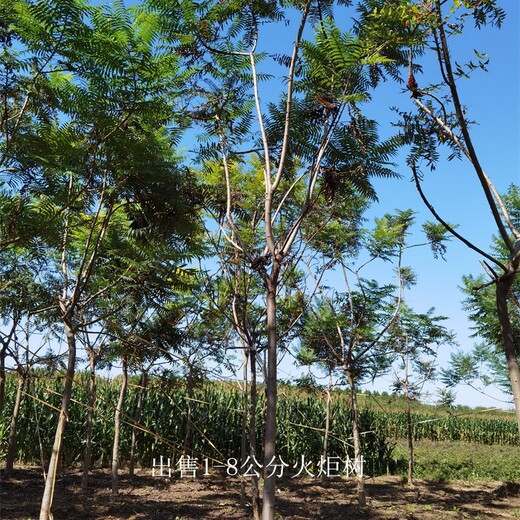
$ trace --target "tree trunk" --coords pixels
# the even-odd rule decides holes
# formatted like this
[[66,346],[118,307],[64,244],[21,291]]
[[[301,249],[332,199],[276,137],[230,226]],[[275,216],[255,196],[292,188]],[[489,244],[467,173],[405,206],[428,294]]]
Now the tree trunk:
[[[358,408],[355,381],[350,371],[347,372],[347,377],[351,390],[351,400],[353,424],[353,432],[354,454],[355,464],[359,464],[363,453],[362,448],[359,430]],[[363,475],[359,475],[357,471],[356,472],[358,502],[361,507],[366,507],[366,494],[364,484],[364,479]]]
[[[323,444],[323,460],[327,460],[328,450],[328,443],[330,428],[331,402],[332,375],[333,374],[329,373],[329,384],[326,393],[327,397],[326,402],[326,417],[324,437]],[[323,483],[327,477],[325,473],[321,473],[321,479]]]
[[[496,280],[496,305],[501,331],[502,343],[507,363],[514,403],[517,423],[520,436],[520,371],[517,356],[520,352],[515,346],[513,333],[508,310],[508,298],[511,287],[518,273],[520,260],[516,247],[511,244],[506,227],[501,217],[496,198],[493,194],[492,183],[483,170],[472,142],[462,104],[460,100],[452,67],[446,33],[444,27],[444,23],[440,23],[438,27],[440,36],[439,61],[441,68],[444,68],[460,127],[467,150],[466,155],[473,166],[478,178],[501,237],[505,244],[511,246],[510,251],[511,256],[507,267],[507,272]],[[443,15],[441,10],[443,2],[436,0],[435,6],[439,21],[443,20]]]
[[0,350],[0,416],[3,412],[5,401],[6,374],[5,367],[5,361],[7,349],[7,345],[3,344]]
[[[242,412],[241,435],[241,466],[245,463],[247,455],[247,429],[248,407],[249,406],[248,399],[248,360],[249,358],[247,349],[248,347],[244,342],[243,347],[244,356],[243,367],[243,407]],[[241,481],[240,503],[243,508],[246,504],[246,481],[243,477]]]
[[127,359],[123,357],[122,368],[122,382],[114,418],[114,434],[112,460],[112,495],[116,497],[119,493],[119,478],[118,474],[119,464],[119,452],[121,428],[121,419],[128,381],[127,363]]
[[[144,369],[141,375],[139,390],[134,417],[134,423],[139,424],[141,420],[143,407],[148,383],[148,372]],[[133,425],[132,429],[131,444],[130,454],[129,469],[129,475],[132,476],[134,475],[135,467],[135,452],[137,432],[137,427]]]
[[187,401],[186,418],[186,424],[184,441],[183,446],[183,455],[187,455],[191,456],[192,436],[192,405],[194,397],[193,386],[194,383],[188,377],[187,384],[187,391],[188,397]]
[[[0,415],[2,415],[4,410],[5,402],[5,390],[6,386],[7,376],[5,368],[5,363],[9,344],[15,336],[15,332],[20,319],[19,313],[15,311],[12,318],[12,326],[9,332],[5,337],[0,339],[0,342],[2,346],[0,350]],[[30,320],[28,314],[27,321],[27,327]]]
[[517,348],[515,348],[514,338],[508,310],[508,297],[511,286],[514,280],[514,273],[509,273],[509,276],[503,277],[497,281],[496,288],[496,301],[498,318],[500,323],[503,347],[508,367],[509,375],[514,402],[515,412],[520,436],[520,371],[517,356]]
[[89,382],[89,404],[87,416],[87,421],[86,442],[84,454],[84,459],[81,484],[81,488],[85,490],[88,488],[88,480],[91,464],[92,442],[92,437],[94,412],[96,401],[96,394],[97,390],[96,385],[96,374],[95,370],[96,366],[96,357],[94,351],[89,351],[89,366],[90,370],[89,375],[90,375]]
[[16,395],[10,426],[6,459],[5,472],[6,477],[12,473],[16,456],[16,432],[18,424],[18,418],[22,400],[23,388],[25,384],[25,376],[19,373],[18,378],[18,382]]
[[58,461],[61,453],[61,446],[65,425],[68,419],[68,411],[71,398],[75,369],[76,353],[76,341],[75,334],[68,320],[64,323],[68,346],[68,362],[65,383],[62,398],[62,402],[56,430],[54,442],[48,470],[45,482],[45,487],[42,499],[40,513],[40,520],[49,520],[51,517],[51,512]]
[[407,427],[408,453],[409,452],[408,459],[408,485],[413,487],[414,463],[414,453],[413,434],[413,430],[411,412],[411,401],[410,397],[408,379],[408,375],[409,357],[407,352],[405,360],[405,398],[406,406],[405,411],[406,415]]
[[275,494],[276,476],[272,469],[271,465],[276,463],[276,415],[277,393],[277,346],[276,301],[276,282],[270,278],[266,278],[267,299],[267,333],[268,337],[267,356],[266,401],[266,416],[264,442],[264,476],[262,520],[274,520],[275,516]]
[[[44,479],[46,478],[45,467],[45,458],[43,444],[41,436],[40,415],[38,409],[39,405],[35,399],[33,399],[33,406],[35,425],[36,435],[38,442],[41,468]],[[34,383],[34,378],[29,377],[27,384],[29,393],[34,396],[36,395],[36,391]]]
[[[256,419],[257,397],[256,363],[256,348],[252,346],[250,353],[250,372],[251,376],[250,393],[249,441],[251,457],[256,457]],[[252,502],[253,520],[260,520],[261,514],[259,484],[259,478],[253,474],[251,478],[252,480]]]
[[407,390],[406,395],[406,409],[407,431],[409,459],[408,462],[408,485],[413,487],[414,483],[413,481],[414,469],[414,451],[413,434],[413,430],[411,414],[411,406],[410,397]]

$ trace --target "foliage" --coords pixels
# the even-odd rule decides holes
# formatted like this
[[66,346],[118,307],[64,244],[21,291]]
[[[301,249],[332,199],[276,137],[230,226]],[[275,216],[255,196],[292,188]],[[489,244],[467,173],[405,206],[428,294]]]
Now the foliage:
[[[420,441],[415,442],[416,460],[415,473],[418,478],[445,481],[459,480],[468,481],[480,481],[493,480],[497,481],[518,480],[520,475],[518,467],[515,462],[518,457],[517,452],[520,448],[516,446],[509,446],[485,445],[452,440],[450,443],[435,441]],[[398,441],[394,454],[399,472],[404,474],[405,460],[405,447]]]
[[[464,301],[464,308],[473,324],[473,337],[485,340],[478,342],[471,352],[467,353],[459,352],[452,355],[449,367],[443,371],[444,382],[450,386],[454,386],[458,384],[472,384],[476,381],[482,382],[485,386],[492,385],[497,385],[507,394],[511,394],[511,387],[508,377],[507,367],[503,362],[503,350],[500,324],[496,309],[496,302],[495,285],[489,283],[487,278],[483,275],[475,276],[469,275],[464,277],[462,290],[466,297]],[[510,291],[512,303],[508,308],[513,337],[513,341],[517,359],[520,360],[520,307],[518,303],[520,292],[520,282],[515,280]],[[519,212],[520,204],[520,195],[518,186],[512,184],[503,199],[507,206],[514,224],[518,225],[520,218]],[[508,256],[502,241],[494,237],[492,249],[498,259],[506,261]],[[489,271],[490,276],[494,275]]]
[[400,369],[405,371],[404,379],[397,379],[394,384],[394,389],[399,392],[406,391],[413,397],[418,397],[426,381],[435,379],[437,375],[436,366],[437,352],[438,348],[453,345],[454,341],[454,334],[446,329],[442,324],[446,317],[434,315],[434,309],[430,309],[425,313],[415,313],[406,305],[402,304],[398,316],[389,328],[394,344],[393,349],[400,359]]

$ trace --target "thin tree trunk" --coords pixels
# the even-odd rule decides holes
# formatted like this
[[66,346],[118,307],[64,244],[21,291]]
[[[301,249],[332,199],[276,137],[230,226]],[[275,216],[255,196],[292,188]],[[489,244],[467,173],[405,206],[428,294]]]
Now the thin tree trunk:
[[511,254],[506,273],[496,280],[496,307],[501,329],[502,344],[506,358],[515,408],[516,418],[520,436],[520,371],[517,357],[519,353],[515,346],[513,333],[509,316],[507,302],[510,289],[518,273],[519,265],[518,251],[512,242],[502,218],[509,221],[509,215],[502,210],[502,217],[499,210],[501,202],[490,180],[484,172],[473,144],[464,112],[462,103],[460,99],[454,74],[444,24],[442,9],[443,2],[436,0],[435,7],[439,22],[438,26],[439,40],[439,62],[451,94],[461,132],[464,139],[465,148],[461,147],[464,153],[471,163],[478,178],[501,237]]
[[511,273],[509,277],[504,277],[498,280],[496,286],[496,301],[498,318],[500,323],[503,347],[507,363],[511,387],[514,400],[514,404],[517,423],[520,436],[520,371],[517,358],[517,348],[515,348],[514,337],[508,310],[508,297],[511,286],[514,280],[514,274]]
[[94,411],[96,403],[97,392],[96,383],[96,356],[93,350],[89,350],[89,357],[89,405],[87,415],[86,446],[85,444],[83,469],[82,473],[81,488],[85,490],[88,488],[88,481],[91,464],[92,444],[92,435],[93,429]]
[[[249,406],[248,399],[248,360],[249,358],[247,350],[248,346],[243,344],[244,357],[243,366],[243,406],[242,413],[241,436],[241,466],[245,463],[247,455],[247,429],[248,407]],[[240,503],[243,508],[246,504],[246,481],[243,477],[241,482]]]
[[407,388],[406,393],[406,409],[407,431],[409,459],[408,462],[408,485],[413,487],[414,483],[413,481],[414,471],[414,453],[413,430],[411,412],[411,401]]
[[[328,450],[328,442],[330,430],[331,401],[332,375],[333,374],[329,373],[329,383],[326,392],[327,397],[326,402],[326,417],[324,437],[323,444],[323,450],[322,457],[323,455],[323,460],[327,460]],[[326,473],[321,473],[321,479],[323,483],[327,477]]]
[[192,404],[194,397],[193,387],[193,383],[188,377],[187,385],[187,389],[188,397],[186,413],[186,423],[185,436],[183,446],[183,455],[187,455],[191,456],[191,448],[192,444],[191,440],[192,432]]
[[[15,335],[15,332],[20,319],[19,313],[15,311],[13,315],[11,328],[9,332],[5,337],[0,339],[2,346],[0,350],[0,415],[3,413],[5,404],[5,393],[6,383],[7,377],[5,367],[5,362],[7,355],[7,351],[9,344],[12,340]],[[29,319],[30,313],[29,312],[27,319],[27,326],[29,325],[30,317]]]
[[5,362],[7,347],[7,345],[3,344],[0,350],[0,416],[3,412],[5,401],[6,374],[5,367]]
[[[256,348],[252,347],[250,351],[250,373],[251,377],[250,392],[250,405],[249,436],[250,454],[251,458],[256,457],[256,419],[257,397],[256,361]],[[259,487],[259,478],[253,473],[251,478],[252,480],[252,502],[253,520],[260,520],[261,514],[261,509]]]
[[49,520],[51,517],[51,512],[58,461],[61,453],[61,445],[65,427],[68,417],[68,411],[71,398],[75,369],[76,353],[76,341],[75,334],[68,320],[64,323],[68,346],[68,362],[65,383],[62,398],[62,402],[53,446],[47,474],[45,481],[45,487],[42,499],[40,513],[40,520]]
[[118,473],[119,467],[119,453],[121,429],[121,419],[125,398],[128,381],[127,360],[123,357],[122,368],[122,381],[117,405],[114,417],[114,435],[112,459],[112,495],[116,497],[119,493],[119,477]]
[[275,494],[276,476],[271,464],[275,464],[276,450],[276,416],[277,394],[277,352],[276,307],[276,283],[270,278],[266,278],[267,298],[267,333],[268,337],[267,356],[266,403],[266,415],[264,445],[264,476],[262,520],[274,520],[275,516]]
[[414,454],[413,431],[411,412],[411,400],[409,390],[408,378],[409,360],[408,352],[406,353],[405,364],[405,398],[406,406],[405,411],[406,415],[407,427],[408,453],[409,451],[408,462],[408,485],[413,487],[414,483],[413,481],[414,469]]
[[19,373],[18,378],[18,382],[16,395],[10,426],[6,459],[5,473],[6,477],[12,473],[16,456],[16,434],[18,423],[18,418],[22,400],[23,390],[25,383],[25,376]]
[[[43,444],[41,435],[40,418],[41,416],[38,410],[38,406],[37,402],[33,398],[33,408],[35,421],[35,425],[36,433],[38,441],[40,458],[40,462],[44,479],[46,478],[45,467],[45,460]],[[31,395],[36,395],[36,392],[34,382],[34,378],[29,378],[28,385],[29,391]]]
[[[363,453],[362,448],[359,429],[359,417],[355,382],[350,371],[347,374],[348,381],[351,389],[351,403],[352,407],[353,429],[354,457],[356,466],[359,464]],[[366,494],[364,484],[364,479],[363,475],[359,475],[356,470],[357,491],[358,495],[358,502],[361,507],[366,507]]]
[[[148,374],[147,370],[143,370],[141,376],[139,389],[138,396],[134,418],[134,423],[139,424],[141,420],[143,407],[148,383]],[[131,443],[129,467],[129,475],[132,476],[134,475],[135,467],[135,451],[137,436],[137,427],[133,425],[132,430]]]

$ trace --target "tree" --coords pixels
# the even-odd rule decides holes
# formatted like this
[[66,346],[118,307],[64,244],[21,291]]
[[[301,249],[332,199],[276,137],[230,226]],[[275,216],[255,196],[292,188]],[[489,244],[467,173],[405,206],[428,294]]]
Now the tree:
[[[162,1],[148,2],[158,13],[159,34],[172,51],[185,57],[186,66],[195,67],[190,114],[199,121],[204,133],[198,160],[219,161],[225,192],[221,205],[220,228],[225,239],[235,247],[241,260],[257,272],[263,282],[266,312],[267,364],[266,385],[267,407],[264,440],[264,470],[263,519],[273,520],[275,512],[275,474],[268,469],[276,460],[276,426],[277,370],[279,343],[277,312],[278,299],[293,251],[297,250],[302,224],[315,207],[319,194],[326,190],[329,200],[345,195],[348,190],[371,192],[369,175],[391,175],[388,162],[394,148],[392,143],[378,143],[376,123],[361,115],[360,104],[369,98],[370,70],[379,62],[379,55],[335,26],[330,2],[308,2],[271,3],[241,1],[226,3],[216,1],[171,3]],[[288,7],[296,27],[289,53],[277,53],[277,61],[283,72],[286,91],[265,108],[260,97],[260,82],[267,78],[258,68],[266,56],[258,47],[263,44],[263,33],[269,25],[289,20]],[[262,195],[256,205],[261,221],[261,237],[259,248],[252,250],[244,240],[236,218],[241,210],[241,192],[234,183],[233,169],[237,163],[243,165],[242,175],[259,179]],[[314,28],[315,42],[304,41],[304,32]],[[248,164],[242,159],[248,150],[255,156],[254,164]],[[273,90],[278,81],[269,81],[270,98]]]
[[[335,289],[326,291],[320,286],[321,299],[314,305],[310,305],[304,319],[302,334],[302,349],[314,354],[316,360],[333,370],[339,371],[343,376],[350,390],[350,405],[352,410],[354,455],[355,461],[359,464],[363,454],[358,417],[357,392],[361,383],[374,379],[390,368],[394,354],[388,344],[387,332],[397,315],[400,304],[399,284],[381,284],[375,280],[366,280],[361,277],[362,270],[376,259],[386,261],[397,260],[398,280],[401,276],[401,256],[410,227],[413,221],[413,213],[409,211],[397,212],[396,216],[388,214],[377,220],[374,229],[369,232],[355,229],[360,219],[359,211],[365,208],[361,205],[352,213],[340,214],[321,228],[321,232],[311,235],[311,242],[325,260],[318,258],[318,272],[321,278],[327,270],[338,269],[343,291],[338,290],[338,281],[334,282]],[[345,257],[346,249],[361,255],[364,246],[369,254],[357,267],[351,266]],[[367,506],[363,475],[357,474],[358,501],[362,507]],[[353,216],[357,217],[352,220],[344,216]],[[344,233],[343,230],[350,230],[352,234]]]
[[[486,70],[487,56],[477,52],[474,59],[461,66],[452,57],[452,40],[470,30],[471,22],[478,30],[487,24],[501,28],[506,12],[493,0],[477,2],[454,0],[449,12],[443,0],[416,3],[408,0],[394,0],[390,1],[369,0],[365,2],[359,26],[361,32],[376,45],[382,45],[389,56],[408,54],[407,87],[416,111],[399,110],[403,142],[411,145],[408,163],[412,171],[419,194],[436,219],[455,237],[480,255],[494,287],[495,310],[500,328],[501,345],[505,356],[515,407],[517,421],[520,434],[520,373],[510,312],[512,290],[520,268],[520,232],[490,176],[485,171],[473,140],[469,115],[461,97],[458,84],[460,79],[467,78],[476,70]],[[506,258],[501,258],[478,247],[461,232],[448,223],[429,200],[421,185],[422,174],[420,170],[421,161],[431,168],[437,167],[440,158],[439,149],[445,145],[451,153],[450,158],[464,158],[469,162],[489,208],[489,213],[507,252]],[[419,87],[415,75],[421,71],[420,58],[430,50],[439,68],[428,86],[426,76]]]
[[[464,307],[473,323],[474,337],[482,339],[469,353],[458,352],[453,354],[449,368],[443,371],[443,377],[446,384],[450,387],[463,383],[474,387],[476,381],[480,381],[485,386],[494,385],[507,394],[511,395],[511,386],[508,367],[503,364],[503,354],[501,324],[496,311],[496,291],[489,281],[489,276],[481,275],[475,276],[469,275],[464,277],[462,290],[466,296]],[[515,279],[511,287],[510,296],[512,304],[508,306],[509,318],[514,341],[517,362],[520,362],[520,308],[517,295],[520,294],[519,280]],[[520,224],[520,191],[517,185],[512,185],[502,198],[515,226]],[[503,263],[507,262],[508,252],[501,240],[496,235],[490,248],[495,257],[500,259]]]
[[411,405],[412,401],[419,398],[426,382],[433,380],[436,376],[435,364],[437,357],[437,348],[446,345],[452,345],[454,341],[454,335],[441,324],[447,317],[433,315],[434,309],[422,314],[417,314],[402,302],[397,318],[390,327],[390,332],[394,345],[393,349],[399,358],[399,367],[402,372],[402,378],[397,373],[394,385],[394,391],[405,394],[405,410],[407,421],[407,435],[409,455],[408,470],[408,485],[413,486],[414,468],[414,438]]
[[88,392],[89,398],[87,416],[87,421],[83,467],[81,484],[81,488],[85,491],[88,487],[88,478],[91,465],[92,442],[92,438],[94,422],[94,417],[97,395],[97,378],[96,369],[99,362],[103,355],[106,344],[106,338],[101,330],[97,334],[93,334],[88,330],[82,334],[78,338],[82,344],[88,356],[89,382]]
[[[3,5],[2,44],[3,104],[0,161],[4,174],[9,174],[9,184],[1,186],[7,209],[2,212],[3,247],[31,240],[38,242],[41,252],[54,261],[54,268],[46,273],[47,282],[60,294],[56,298],[68,345],[68,363],[61,407],[40,514],[42,520],[49,519],[58,459],[69,406],[76,360],[76,342],[81,312],[110,287],[88,293],[99,262],[108,261],[98,256],[114,214],[122,211],[130,228],[136,230],[151,228],[164,232],[170,230],[170,238],[174,241],[191,231],[197,219],[191,209],[194,195],[186,189],[186,174],[180,170],[173,148],[176,132],[184,125],[169,104],[183,83],[176,56],[155,54],[145,33],[135,29],[133,20],[120,2],[113,7],[90,6],[81,0],[70,2],[13,0]],[[169,99],[163,94],[166,82],[169,86]]]
[[[220,226],[216,230],[208,229],[208,245],[218,260],[219,270],[205,282],[207,306],[214,324],[215,317],[229,332],[232,349],[243,350],[243,422],[241,452],[241,464],[247,464],[247,457],[258,457],[256,437],[257,373],[265,368],[262,363],[262,355],[266,347],[266,309],[263,301],[264,285],[260,275],[243,256],[238,248],[226,240],[221,231],[223,213],[218,201],[225,200],[226,195],[218,162],[210,161],[205,164],[203,181],[206,188],[211,190],[207,210],[208,216]],[[235,228],[240,230],[241,243],[253,252],[262,248],[262,219],[258,209],[264,196],[261,175],[261,166],[253,158],[248,162],[255,167],[255,172],[249,176],[241,165],[233,165],[230,169],[234,189],[242,195],[240,206],[234,218]],[[297,324],[302,312],[303,295],[305,291],[297,265],[304,254],[301,250],[291,261],[285,272],[284,286],[277,303],[279,351],[288,349],[298,330]],[[251,473],[253,517],[260,518],[260,496],[256,472]],[[241,498],[245,503],[245,480],[243,480]]]
[[[409,245],[409,236],[415,219],[412,210],[396,210],[395,214],[388,214],[376,219],[372,230],[363,229],[361,216],[365,207],[360,201],[348,210],[339,211],[315,233],[310,235],[310,242],[319,254],[317,263],[317,271],[325,286],[329,282],[335,289],[325,289],[320,285],[321,300],[315,305],[310,305],[306,315],[302,335],[302,349],[315,355],[315,359],[329,368],[342,373],[349,387],[353,421],[354,456],[357,461],[362,455],[362,445],[358,422],[357,390],[364,382],[372,380],[389,370],[403,349],[403,337],[409,334],[409,341],[405,342],[408,355],[420,348],[427,348],[427,337],[432,342],[440,340],[442,329],[434,326],[437,318],[415,314],[403,304],[403,290],[415,282],[415,275],[411,269],[402,265],[403,255],[407,249],[429,244],[435,254],[445,251],[445,232],[437,225],[428,221],[422,226],[428,240],[424,244]],[[381,280],[369,280],[362,278],[362,272],[378,260],[380,265],[390,261],[394,266],[395,282],[383,284]],[[361,506],[366,505],[363,478],[358,478],[358,499]],[[323,275],[327,270],[338,271],[332,280]],[[343,291],[339,290],[338,278],[342,280]],[[344,254],[350,250],[349,258]]]
[[[350,391],[349,401],[352,413],[353,429],[352,433],[355,464],[360,464],[363,454],[359,421],[359,410],[357,402],[357,392],[362,383],[372,379],[389,369],[391,361],[391,353],[381,340],[383,329],[388,326],[392,318],[392,302],[393,286],[379,287],[375,281],[361,282],[358,291],[351,290],[343,294],[337,294],[333,301],[329,298],[317,302],[306,319],[302,340],[303,348],[314,353],[315,359],[328,366],[334,366],[343,376]],[[358,502],[362,507],[366,507],[366,495],[364,487],[364,476],[357,473]]]

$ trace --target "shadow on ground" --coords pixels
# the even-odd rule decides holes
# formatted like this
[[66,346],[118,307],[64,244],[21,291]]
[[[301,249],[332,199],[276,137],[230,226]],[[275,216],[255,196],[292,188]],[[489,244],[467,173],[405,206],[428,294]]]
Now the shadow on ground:
[[[350,480],[280,479],[277,490],[277,509],[284,520],[317,520],[372,519],[403,520],[476,519],[511,520],[520,518],[520,483],[479,483],[418,481],[414,488],[407,487],[400,478],[388,476],[365,480],[368,504],[365,509],[358,506],[355,480]],[[89,489],[85,492],[80,489],[80,471],[67,471],[59,476],[56,483],[53,510],[55,520],[65,519],[84,520],[187,520],[210,519],[245,520],[251,518],[250,505],[240,506],[240,480],[225,476],[200,477],[196,479],[173,479],[162,477],[152,477],[149,471],[144,470],[132,478],[121,475],[120,496],[111,497],[109,471],[96,469],[91,476]],[[38,518],[44,484],[41,470],[34,468],[16,469],[8,480],[0,470],[0,519],[5,520],[26,520]]]

